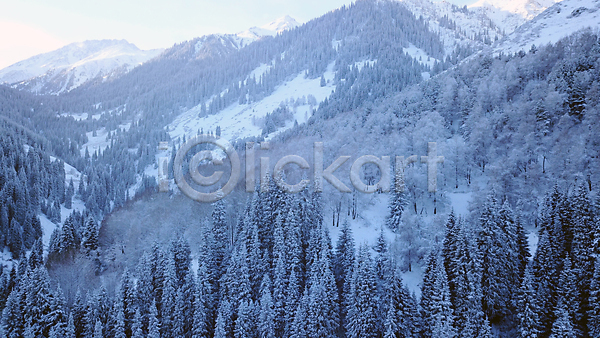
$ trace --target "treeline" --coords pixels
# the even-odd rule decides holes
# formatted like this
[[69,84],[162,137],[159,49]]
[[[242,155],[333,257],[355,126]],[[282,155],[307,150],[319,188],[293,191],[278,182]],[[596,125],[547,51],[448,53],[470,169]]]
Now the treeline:
[[41,211],[56,222],[60,222],[60,205],[70,198],[66,192],[64,163],[59,160],[52,160],[48,154],[41,150],[35,139],[31,139],[25,134],[3,125],[0,130],[0,246],[9,248],[13,258],[17,258],[33,246],[34,242],[42,236],[42,227],[38,215]]
[[[3,274],[0,290],[7,297],[1,320],[6,337],[32,336],[67,337],[473,337],[493,337],[499,333],[515,337],[579,337],[596,336],[600,329],[600,262],[597,258],[599,238],[600,204],[592,202],[591,193],[585,186],[566,192],[556,188],[548,194],[540,214],[539,245],[531,259],[527,238],[519,217],[506,200],[500,201],[492,192],[471,222],[449,215],[444,238],[434,245],[427,259],[420,299],[413,295],[403,283],[400,270],[383,230],[374,246],[357,245],[347,221],[343,223],[335,248],[324,225],[319,194],[306,191],[294,196],[286,195],[274,189],[266,193],[256,193],[235,225],[228,224],[223,201],[216,203],[197,257],[192,258],[191,249],[185,238],[176,237],[168,245],[156,243],[141,258],[135,270],[125,270],[114,292],[104,286],[84,296],[79,291],[72,304],[67,305],[60,286],[51,286],[39,244],[9,272]],[[82,254],[98,261],[97,225],[92,219],[75,216],[54,233],[46,265]],[[389,225],[393,224],[395,203],[392,199]],[[75,227],[84,233],[79,239]]]

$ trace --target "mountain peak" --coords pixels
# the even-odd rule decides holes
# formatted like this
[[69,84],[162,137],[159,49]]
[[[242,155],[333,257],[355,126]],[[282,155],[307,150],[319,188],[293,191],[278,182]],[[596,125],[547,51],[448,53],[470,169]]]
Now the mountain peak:
[[288,15],[286,15],[273,21],[260,27],[253,27],[245,31],[238,33],[237,36],[244,39],[248,39],[253,41],[265,36],[275,36],[283,31],[295,28],[301,25],[296,20]]
[[260,27],[261,28],[278,33],[280,33],[286,30],[295,28],[296,27],[300,26],[300,22],[299,24],[295,19],[288,15],[286,15],[282,17],[277,19],[272,22],[267,24]]
[[527,20],[529,20],[536,16],[554,4],[563,0],[480,0],[469,6],[469,8],[483,7],[486,8],[493,8],[511,13],[516,14]]
[[90,40],[72,43],[51,52],[40,54],[19,62],[0,70],[0,83],[17,84],[36,92],[51,93],[58,93],[71,90],[92,79],[99,77],[108,78],[128,71],[134,67],[156,56],[161,50],[142,51],[133,44],[125,40]]
[[550,7],[563,0],[480,0],[467,7],[471,10],[483,13],[487,16],[501,29],[506,33],[511,33],[521,25],[537,16]]

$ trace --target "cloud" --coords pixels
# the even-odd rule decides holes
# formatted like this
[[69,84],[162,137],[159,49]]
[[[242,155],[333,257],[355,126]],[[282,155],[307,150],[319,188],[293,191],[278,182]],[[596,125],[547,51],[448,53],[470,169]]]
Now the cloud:
[[31,26],[17,22],[11,21],[0,21],[0,49],[0,69],[4,68],[17,62],[38,54],[48,52],[59,48],[67,44],[60,39],[41,30]]

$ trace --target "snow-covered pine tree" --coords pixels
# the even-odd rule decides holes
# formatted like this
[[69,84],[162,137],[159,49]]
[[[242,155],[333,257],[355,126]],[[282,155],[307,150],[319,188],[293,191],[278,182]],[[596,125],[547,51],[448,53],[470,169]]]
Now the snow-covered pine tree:
[[161,324],[160,322],[162,336],[168,336],[172,335],[175,329],[175,315],[177,304],[177,287],[178,283],[176,273],[175,263],[172,257],[166,259],[166,264],[164,275],[163,297],[160,311]]
[[450,293],[444,265],[440,254],[439,249],[433,249],[429,256],[422,288],[421,306],[422,316],[422,328],[421,335],[426,338],[436,338],[441,337],[450,338],[456,336],[456,332],[453,326],[455,319],[450,298]]
[[103,329],[102,324],[100,320],[97,320],[95,324],[94,329],[93,338],[102,338],[104,337],[103,333]]
[[448,278],[449,286],[453,303],[456,298],[455,283],[456,277],[455,275],[457,270],[456,266],[458,259],[455,255],[458,251],[457,243],[459,235],[459,226],[457,226],[457,220],[453,210],[450,213],[446,222],[445,235],[443,242],[442,253],[444,264]]
[[228,300],[223,300],[220,305],[218,311],[214,332],[214,338],[229,338],[233,337],[232,307]]
[[369,247],[362,245],[359,250],[352,277],[349,299],[349,308],[347,309],[346,326],[346,336],[354,338],[370,337],[375,338],[380,334],[379,329],[378,307],[379,297],[377,292],[376,275],[372,259],[369,252]]
[[417,304],[408,291],[408,289],[403,285],[401,277],[395,272],[391,278],[385,301],[388,303],[386,316],[384,322],[384,338],[409,338],[418,336],[418,313]]
[[587,335],[587,329],[588,313],[590,310],[590,294],[591,284],[594,272],[595,254],[593,248],[595,239],[594,234],[598,226],[595,219],[591,201],[588,197],[587,188],[582,185],[577,189],[572,197],[573,203],[573,218],[572,222],[573,228],[573,239],[570,256],[572,260],[572,268],[576,279],[575,284],[575,290],[577,290],[576,300],[574,300],[578,305],[573,317],[575,329],[585,336]]
[[455,287],[455,297],[453,305],[455,316],[455,327],[460,337],[469,338],[481,337],[486,330],[484,323],[485,316],[482,307],[481,272],[479,256],[473,240],[469,231],[459,222],[459,231],[457,237],[454,269],[453,273],[455,277],[454,283]]
[[235,321],[234,338],[250,338],[256,336],[256,322],[254,305],[252,301],[242,300],[239,305],[237,313],[237,317]]
[[550,338],[567,338],[576,337],[576,333],[573,326],[572,318],[566,305],[560,297],[559,297],[557,306],[555,312],[556,319],[552,326]]
[[275,338],[275,317],[276,315],[274,307],[273,300],[271,294],[271,282],[268,274],[265,274],[261,287],[261,296],[259,305],[260,305],[258,317],[258,336],[261,338]]
[[[160,332],[160,322],[158,318],[158,311],[156,307],[156,303],[153,299],[153,301],[150,307],[149,321],[149,325],[147,338],[159,338],[161,337]],[[191,335],[191,331],[187,331],[185,336],[190,337]]]
[[512,275],[518,273],[518,269],[513,269],[509,255],[514,254],[508,246],[508,237],[501,224],[501,220],[500,209],[496,199],[491,193],[484,206],[479,219],[479,229],[477,244],[481,261],[482,279],[481,283],[483,298],[483,310],[492,323],[506,319],[512,312],[513,303],[512,302],[513,297],[512,292],[518,290],[518,283],[516,289],[512,290],[509,286],[513,285],[514,281]]
[[131,338],[144,338],[144,334],[142,324],[142,319],[139,310],[136,310],[135,315],[133,319],[132,326],[131,328],[132,332]]
[[213,204],[214,207],[212,215],[212,224],[210,231],[212,237],[210,250],[215,267],[215,279],[213,285],[217,286],[214,291],[218,291],[218,282],[221,277],[226,271],[226,260],[228,256],[229,241],[228,230],[224,201],[220,200]]
[[292,323],[291,337],[298,338],[307,338],[309,337],[307,328],[308,324],[307,322],[308,312],[309,294],[307,286],[304,290],[303,295],[295,312],[293,324]]
[[397,177],[395,178],[396,182],[390,194],[390,198],[389,205],[390,213],[386,221],[387,226],[393,231],[396,232],[401,228],[402,222],[402,215],[404,211],[406,204],[406,196],[404,191],[397,191],[402,187],[403,189],[403,182],[397,182],[403,178]]
[[588,332],[591,337],[596,337],[600,336],[600,257],[596,257],[595,264],[594,272],[590,286],[590,294],[588,316],[588,321],[587,326]]
[[[66,326],[64,334],[65,334],[64,338],[76,338],[74,322],[72,314],[69,314],[67,326]],[[124,336],[116,336],[115,334],[114,338],[124,338]]]
[[528,264],[519,292],[517,306],[518,304],[518,323],[517,330],[519,338],[537,338],[539,333],[538,329],[539,325],[538,312],[538,306],[536,296],[536,292],[533,285],[533,278],[531,264]]
[[98,249],[98,225],[93,217],[88,217],[85,223],[82,236],[81,247],[84,253],[89,254],[94,251]]
[[[177,291],[177,295],[175,305],[174,322],[173,335],[177,337],[186,338],[191,338],[193,327],[194,301],[196,285],[192,274],[186,273],[184,278],[184,282]],[[151,309],[152,311],[152,304]]]
[[349,305],[346,298],[350,291],[351,279],[353,266],[355,262],[355,246],[352,231],[347,220],[344,220],[333,258],[333,264],[340,303],[340,323],[344,328],[345,324],[345,320]]
[[[112,329],[109,335],[114,338],[126,338],[125,331],[125,316],[123,306],[123,302],[121,290],[117,290],[114,298],[113,305],[111,313],[111,318],[110,320]],[[72,317],[69,318],[72,319]]]

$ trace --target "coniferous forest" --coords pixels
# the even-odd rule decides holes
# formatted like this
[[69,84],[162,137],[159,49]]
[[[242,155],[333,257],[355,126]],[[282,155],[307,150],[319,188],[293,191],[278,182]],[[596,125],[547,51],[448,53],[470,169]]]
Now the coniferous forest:
[[[490,20],[481,22],[481,31],[456,44],[452,51],[440,25],[458,39],[469,34],[446,14],[437,25],[397,1],[359,0],[298,27],[236,48],[227,36],[212,35],[177,44],[151,60],[110,81],[93,81],[67,92],[53,95],[28,92],[26,84],[0,86],[0,337],[135,338],[481,338],[600,337],[600,34],[588,28],[544,46],[531,45],[516,53],[490,50],[499,31]],[[313,142],[324,142],[325,167],[343,155],[408,156],[422,157],[407,164],[390,191],[339,193],[330,187],[318,192],[312,184],[295,195],[282,191],[270,177],[262,178],[268,189],[245,192],[243,181],[230,195],[210,205],[183,197],[173,179],[176,152],[195,134],[220,136],[242,126],[234,124],[186,130],[182,137],[172,137],[174,120],[191,111],[197,120],[218,115],[231,106],[247,107],[267,99],[297,77],[332,91],[322,101],[301,91],[258,119],[256,135],[229,140],[241,155],[249,142],[262,143],[273,167],[278,155],[299,154],[313,165]],[[445,159],[437,168],[437,192],[428,191],[424,157],[433,141]],[[158,159],[167,157],[169,192],[159,192]],[[376,182],[383,177],[381,169],[365,166],[359,175],[363,182]],[[286,180],[297,182],[313,174],[299,169],[285,171]],[[432,59],[425,62],[404,51],[417,48]],[[298,121],[297,107],[311,106],[304,122]],[[469,14],[467,7],[450,6],[450,14]],[[349,185],[342,166],[335,176]],[[254,70],[269,65],[261,75]]]

